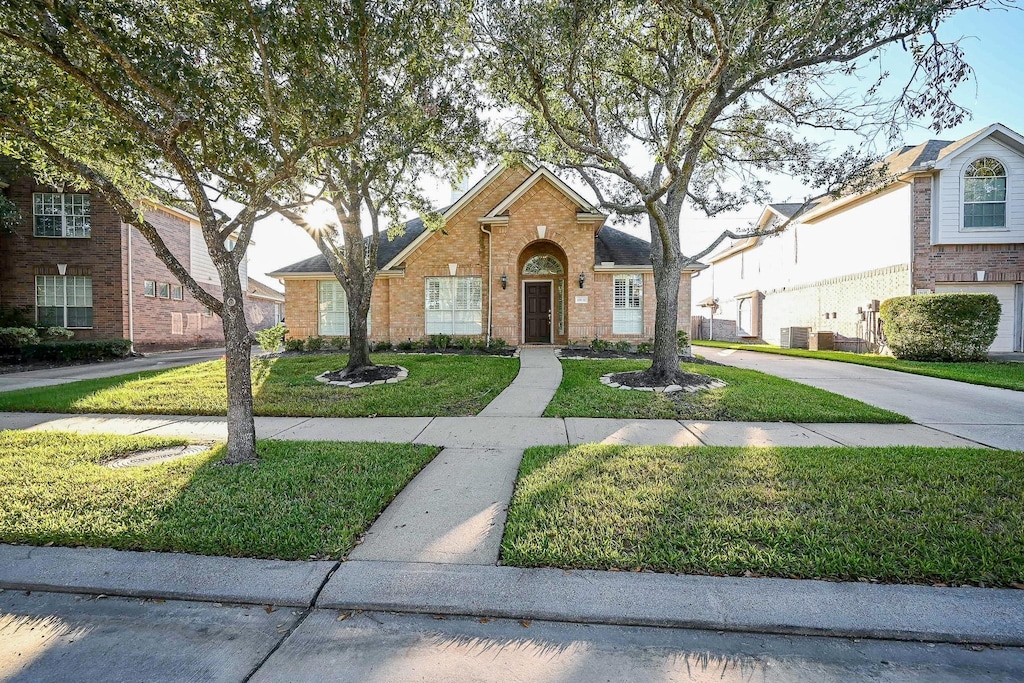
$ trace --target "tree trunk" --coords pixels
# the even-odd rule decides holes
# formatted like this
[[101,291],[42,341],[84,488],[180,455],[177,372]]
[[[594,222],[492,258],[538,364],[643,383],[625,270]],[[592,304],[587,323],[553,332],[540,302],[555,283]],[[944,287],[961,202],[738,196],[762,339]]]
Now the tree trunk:
[[221,315],[226,348],[227,416],[227,453],[223,463],[234,464],[256,461],[256,441],[253,410],[253,400],[250,359],[252,339],[245,317],[241,286],[236,267],[220,269],[224,300],[223,311]]
[[[654,379],[667,384],[674,383],[679,366],[677,331],[678,327],[678,296],[681,277],[681,271],[678,244],[670,252],[666,254],[660,235],[651,217],[652,228],[651,232],[652,262],[654,274],[656,304],[652,364],[647,373]],[[678,214],[673,216],[671,212],[666,218],[670,232],[678,237]]]
[[373,365],[369,355],[368,328],[367,322],[369,306],[363,304],[364,300],[369,300],[369,296],[364,297],[361,291],[355,296],[350,296],[349,303],[350,351],[346,373],[350,373]]

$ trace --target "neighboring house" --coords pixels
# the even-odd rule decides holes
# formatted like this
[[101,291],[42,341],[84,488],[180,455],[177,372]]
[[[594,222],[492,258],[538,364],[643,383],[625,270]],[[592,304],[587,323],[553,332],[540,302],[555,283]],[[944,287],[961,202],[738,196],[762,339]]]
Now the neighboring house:
[[[223,329],[219,318],[190,295],[156,256],[148,241],[136,230],[121,222],[117,213],[96,193],[44,186],[9,165],[0,169],[0,190],[21,211],[20,225],[0,237],[0,307],[25,310],[40,325],[66,326],[74,331],[76,339],[127,338],[139,349],[169,349],[223,344]],[[146,214],[173,253],[203,287],[219,298],[220,280],[205,245],[197,218],[183,210],[147,201]],[[260,295],[246,294],[245,307],[256,329],[274,324],[274,303],[282,303],[263,291]],[[240,268],[244,288],[249,286],[244,260]]]
[[1024,343],[1024,137],[1000,124],[995,124],[955,142],[935,140],[897,150],[884,160],[893,179],[878,190],[836,198],[822,197],[804,204],[770,204],[764,210],[756,227],[764,229],[792,220],[780,235],[736,240],[709,259],[710,267],[693,277],[694,335],[705,339],[713,334],[716,339],[759,339],[779,344],[782,328],[803,327],[839,334],[839,348],[850,350],[876,349],[880,339],[877,303],[894,296],[940,292],[982,292],[995,294],[1003,307],[992,352],[1022,351]]
[[284,311],[285,297],[283,293],[253,278],[249,278],[247,287],[246,316],[252,329],[259,330],[279,324],[284,321]]
[[[638,341],[653,337],[655,302],[649,242],[604,225],[607,217],[547,169],[517,165],[496,168],[441,213],[447,221],[443,231],[429,232],[418,218],[405,224],[404,232],[390,240],[382,233],[370,314],[370,338],[379,341],[417,340],[433,334],[500,338],[509,343],[565,344],[570,340],[608,339]],[[320,255],[267,274],[282,280],[286,288],[286,324],[292,337],[348,335],[347,297]],[[679,294],[679,329],[689,329],[689,277],[684,277]]]

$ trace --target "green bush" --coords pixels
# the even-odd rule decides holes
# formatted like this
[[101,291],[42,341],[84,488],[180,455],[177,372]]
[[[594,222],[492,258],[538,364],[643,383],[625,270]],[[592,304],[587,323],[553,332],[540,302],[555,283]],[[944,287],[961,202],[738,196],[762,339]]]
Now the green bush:
[[392,350],[393,346],[390,341],[382,341],[377,343],[372,346],[373,351],[378,352],[383,352]]
[[298,338],[289,338],[284,343],[286,351],[301,352],[305,350],[305,340]]
[[636,348],[638,354],[651,354],[653,347],[653,341],[647,340],[637,344],[637,350]]
[[880,311],[886,342],[896,357],[903,360],[956,362],[985,360],[989,348],[995,339],[1001,307],[996,296],[991,294],[926,294],[891,298],[883,302]]
[[282,323],[276,325],[256,332],[255,337],[260,347],[265,351],[270,352],[274,352],[281,346],[288,332],[287,328]]
[[25,307],[21,308],[0,306],[0,328],[17,327],[31,327],[35,324],[34,319],[34,310],[30,307]]
[[350,341],[348,337],[338,336],[340,337],[335,337],[330,340],[330,343],[333,348],[340,351],[348,349],[350,345]]
[[401,341],[397,345],[397,349],[401,351],[413,351],[419,349],[419,342],[409,339]]
[[454,340],[454,344],[464,351],[471,351],[477,347],[477,342],[474,338],[467,336],[463,336]]
[[307,339],[305,345],[307,351],[319,351],[323,349],[325,345],[325,341],[323,337],[314,336]]
[[599,352],[608,350],[612,347],[612,343],[608,341],[595,338],[590,342],[590,346],[593,351]]
[[0,329],[0,350],[7,351],[11,351],[19,349],[29,344],[37,343],[39,339],[37,331],[31,327],[6,327]]
[[430,347],[442,351],[448,348],[452,341],[452,336],[447,334],[435,334],[430,336]]
[[64,327],[55,326],[53,327],[41,328],[37,331],[40,337],[43,341],[66,341],[72,339],[74,335],[73,331]]
[[26,362],[64,362],[86,360],[98,360],[118,358],[123,358],[129,355],[131,350],[131,341],[123,339],[70,341],[54,342],[43,342],[26,345],[21,350],[21,359]]
[[690,347],[690,340],[687,332],[678,329],[677,334],[677,348],[679,353],[689,353]]
[[629,341],[621,340],[614,344],[614,348],[618,351],[622,353],[628,353],[632,351],[632,345]]

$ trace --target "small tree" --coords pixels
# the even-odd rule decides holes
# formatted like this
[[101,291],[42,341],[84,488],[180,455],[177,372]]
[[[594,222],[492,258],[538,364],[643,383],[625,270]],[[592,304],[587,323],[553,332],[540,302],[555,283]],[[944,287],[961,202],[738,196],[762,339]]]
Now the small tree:
[[[316,32],[325,56],[307,77],[311,92],[335,92],[335,103],[360,120],[357,136],[346,145],[310,153],[286,203],[308,209],[320,203],[329,206],[336,219],[325,224],[310,218],[309,210],[283,209],[282,214],[309,233],[347,294],[350,344],[347,372],[372,365],[367,338],[369,313],[383,217],[390,218],[392,239],[402,230],[401,212],[410,208],[428,215],[433,229],[438,227],[419,186],[425,174],[461,174],[475,161],[474,155],[483,126],[477,116],[476,88],[467,87],[465,59],[469,45],[467,20],[470,4],[464,0],[428,1],[395,0],[371,4],[353,3],[346,23],[325,22],[309,29]],[[341,112],[325,109],[323,113],[330,120],[337,120]],[[312,126],[328,124],[313,120]]]
[[[0,151],[24,162],[44,180],[73,183],[96,191],[150,242],[157,256],[194,297],[221,317],[226,344],[228,445],[226,463],[255,459],[255,436],[249,355],[253,339],[245,319],[239,271],[255,222],[272,210],[271,191],[296,174],[300,161],[313,148],[347,143],[345,122],[320,130],[305,129],[294,113],[315,107],[308,94],[293,87],[310,51],[302,9],[229,0],[170,0],[159,3],[119,0],[83,4],[48,0],[9,0],[0,7]],[[218,273],[222,292],[219,298],[202,287],[173,255],[145,214],[143,200],[156,194],[183,204],[198,216],[205,244]],[[238,207],[230,216],[221,209],[220,198]]]
[[[865,175],[872,159],[851,150],[835,159],[826,147],[801,137],[801,129],[853,131],[868,123],[894,127],[906,119],[930,115],[935,130],[957,124],[966,113],[950,99],[953,88],[970,75],[958,47],[940,42],[934,31],[939,23],[959,10],[991,4],[982,0],[923,0],[908,3],[891,0],[788,0],[781,2],[736,2],[732,0],[670,0],[658,3],[575,0],[482,0],[474,20],[482,74],[495,96],[517,108],[507,127],[507,147],[576,172],[594,191],[602,207],[625,217],[645,217],[649,222],[657,303],[651,376],[665,382],[678,372],[676,340],[678,289],[683,268],[708,254],[734,232],[725,231],[705,249],[686,257],[680,250],[681,211],[687,202],[712,215],[766,198],[755,171],[769,171],[793,174],[816,186],[836,190]],[[879,84],[856,100],[828,94],[830,78],[856,72],[858,65],[892,43],[903,43],[916,63],[914,74],[894,102],[873,101]]]

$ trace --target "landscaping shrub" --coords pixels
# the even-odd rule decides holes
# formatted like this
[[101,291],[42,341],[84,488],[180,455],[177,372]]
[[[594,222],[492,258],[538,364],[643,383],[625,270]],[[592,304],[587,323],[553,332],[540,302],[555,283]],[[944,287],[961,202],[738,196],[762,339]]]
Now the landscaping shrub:
[[471,337],[465,336],[454,340],[454,344],[461,348],[464,351],[471,351],[477,347],[477,341]]
[[485,343],[487,350],[492,351],[500,351],[506,348],[507,344],[505,340],[501,338],[493,337],[488,344],[486,341]]
[[0,328],[17,327],[32,327],[34,324],[34,313],[32,309],[28,307],[21,308],[0,306]]
[[349,349],[350,341],[348,337],[335,337],[330,340],[331,346],[335,349],[340,351]]
[[650,339],[637,344],[637,350],[636,348],[638,354],[648,354],[652,352],[653,348],[653,343]]
[[986,360],[988,350],[995,338],[1001,307],[996,296],[991,294],[926,294],[891,298],[883,302],[880,311],[886,341],[896,358],[905,360],[955,362]]
[[690,340],[687,332],[678,329],[677,334],[677,348],[679,353],[687,354],[690,350]]
[[447,334],[435,334],[430,336],[430,346],[435,349],[443,351],[451,344],[452,336]]
[[29,344],[37,343],[39,340],[38,334],[34,328],[30,327],[6,327],[0,329],[0,350],[7,351],[13,351],[21,348]]
[[264,351],[273,352],[277,350],[283,342],[288,332],[287,328],[280,323],[272,327],[261,330],[255,333],[255,337],[259,345]]
[[397,345],[397,349],[401,351],[412,351],[416,350],[419,346],[419,342],[409,339],[399,342]]
[[608,350],[612,347],[612,343],[608,341],[595,338],[590,342],[590,346],[593,351],[599,352]]
[[105,340],[65,341],[59,342],[42,342],[25,345],[21,350],[21,359],[26,362],[64,362],[88,360],[99,360],[117,358],[123,358],[129,355],[131,350],[131,341],[123,339]]
[[325,345],[325,340],[321,337],[316,336],[307,338],[305,345],[307,351],[319,351],[323,349]]
[[72,339],[74,335],[73,331],[64,327],[55,326],[53,327],[41,328],[37,331],[40,337],[43,341],[66,341]]
[[300,352],[305,350],[305,340],[298,338],[291,338],[286,340],[284,344],[286,351]]
[[628,353],[632,351],[632,346],[630,342],[624,340],[620,340],[614,344],[614,348],[618,351],[622,353]]
[[393,346],[390,341],[382,341],[373,345],[373,350],[378,353],[392,350]]

